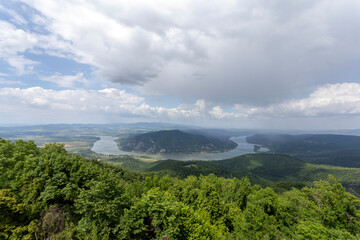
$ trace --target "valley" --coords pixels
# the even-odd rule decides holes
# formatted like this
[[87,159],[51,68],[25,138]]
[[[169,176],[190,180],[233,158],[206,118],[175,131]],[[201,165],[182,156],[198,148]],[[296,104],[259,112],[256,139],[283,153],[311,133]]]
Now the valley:
[[[281,141],[270,141],[258,130],[197,129],[178,126],[143,124],[114,124],[110,125],[79,125],[41,126],[11,129],[0,129],[0,136],[11,140],[0,139],[0,168],[4,174],[0,176],[0,204],[7,214],[0,217],[0,237],[15,236],[56,236],[60,238],[71,235],[81,239],[91,233],[98,237],[105,235],[111,239],[154,239],[164,231],[175,238],[191,238],[187,231],[200,237],[204,232],[215,239],[238,238],[249,239],[256,234],[262,239],[270,234],[275,240],[277,236],[291,239],[297,235],[310,236],[303,228],[310,224],[312,229],[318,229],[328,238],[352,239],[360,229],[360,220],[357,212],[360,194],[360,170],[356,155],[356,138],[340,135],[332,136],[320,134],[308,136],[303,141],[303,134],[281,135]],[[145,151],[124,151],[118,148],[131,139],[136,139],[135,145],[144,146]],[[46,222],[49,216],[60,222],[71,223],[66,227],[62,226],[50,233]],[[267,228],[251,231],[243,230],[259,224],[252,221],[255,217],[269,221]],[[329,215],[338,220],[328,223],[313,225]],[[345,211],[354,219],[351,225],[340,215]],[[215,143],[221,143],[205,153],[202,147]],[[179,225],[175,226],[166,222],[169,218],[176,218]],[[156,216],[160,208],[166,214],[166,218]],[[162,152],[146,151],[148,149],[166,149]],[[344,149],[349,149],[344,157],[340,154]],[[333,230],[334,224],[342,230]],[[329,198],[336,202],[328,205]],[[211,231],[202,229],[206,224]],[[147,222],[149,216],[156,220]],[[160,136],[164,132],[172,136]],[[331,158],[333,152],[339,153]],[[230,143],[231,149],[224,143]],[[5,200],[10,202],[2,206]],[[293,216],[296,220],[284,216]],[[93,226],[102,226],[101,230]],[[178,232],[178,228],[187,230]]]

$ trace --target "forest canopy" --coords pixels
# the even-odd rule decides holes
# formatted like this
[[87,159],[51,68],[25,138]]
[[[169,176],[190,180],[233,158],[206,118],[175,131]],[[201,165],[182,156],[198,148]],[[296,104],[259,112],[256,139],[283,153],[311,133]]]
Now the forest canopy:
[[39,149],[32,141],[27,142],[20,140],[14,143],[0,138],[0,239],[161,239],[164,234],[170,239],[360,239],[360,200],[351,194],[331,175],[325,180],[316,181],[313,186],[276,193],[273,188],[253,185],[247,177],[240,179],[235,178],[229,179],[218,177],[212,174],[198,177],[192,176],[182,179],[163,176],[146,177],[139,173],[135,173],[91,159],[67,153],[62,145],[53,143]]

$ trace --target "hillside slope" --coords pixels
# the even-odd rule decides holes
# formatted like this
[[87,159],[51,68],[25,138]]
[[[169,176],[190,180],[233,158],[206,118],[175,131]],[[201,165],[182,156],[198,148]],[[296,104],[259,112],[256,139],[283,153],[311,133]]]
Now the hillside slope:
[[247,142],[262,145],[272,150],[273,152],[287,154],[303,158],[309,158],[347,156],[360,155],[360,136],[327,134],[306,134],[298,135],[276,134],[255,134],[257,135],[250,136],[246,138]]
[[180,178],[185,178],[192,175],[196,176],[214,174],[219,177],[231,178],[235,177],[238,178],[247,177],[254,183],[266,186],[281,182],[299,183],[306,184],[310,184],[314,181],[325,178],[330,174],[336,177],[336,179],[349,189],[348,190],[360,197],[360,169],[325,165],[311,164],[303,162],[303,161],[290,156],[277,154],[248,154],[228,159],[215,161],[188,161],[164,160],[147,163],[135,159],[125,158],[117,158],[109,159],[108,162],[125,168],[129,170],[148,173],[152,175],[155,174],[162,176],[167,175]]
[[332,165],[347,167],[360,167],[360,136],[348,135],[324,134],[306,134],[298,135],[276,134],[255,134],[257,135],[250,136],[246,138],[247,142],[254,144],[261,145],[268,148],[275,153],[285,154],[300,158],[307,162],[312,163]]

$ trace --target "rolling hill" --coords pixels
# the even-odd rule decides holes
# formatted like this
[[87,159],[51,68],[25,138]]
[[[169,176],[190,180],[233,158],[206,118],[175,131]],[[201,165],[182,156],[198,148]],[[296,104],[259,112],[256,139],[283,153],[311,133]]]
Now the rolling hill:
[[245,138],[249,143],[261,145],[270,149],[274,153],[284,154],[300,158],[305,161],[312,163],[333,165],[347,167],[360,167],[360,136],[348,135],[326,134],[303,134],[299,135],[277,134],[258,134]]
[[164,160],[149,162],[143,162],[133,158],[115,158],[107,160],[106,162],[123,167],[128,170],[146,173],[146,174],[163,176],[168,175],[173,177],[184,178],[192,175],[196,176],[214,174],[219,177],[230,178],[236,177],[237,178],[248,177],[252,183],[267,186],[271,186],[285,182],[287,186],[291,186],[305,184],[310,184],[314,181],[325,178],[330,174],[334,176],[351,192],[359,196],[360,194],[360,169],[316,164],[311,164],[290,156],[278,154],[248,154],[228,159],[215,161],[188,161]]

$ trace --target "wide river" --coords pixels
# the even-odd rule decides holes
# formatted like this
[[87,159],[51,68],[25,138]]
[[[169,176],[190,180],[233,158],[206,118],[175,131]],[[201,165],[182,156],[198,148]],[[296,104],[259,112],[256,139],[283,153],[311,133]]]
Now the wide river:
[[[119,150],[117,145],[115,141],[118,138],[109,136],[101,136],[100,135],[101,139],[97,141],[91,149],[93,151],[97,153],[108,155],[125,155],[142,156],[146,156],[159,159],[164,159],[185,160],[216,160],[225,159],[233,157],[250,153],[254,153],[254,144],[250,144],[246,142],[246,136],[232,137],[230,139],[238,144],[237,148],[226,152],[216,153],[205,153],[183,154],[151,154],[128,152]],[[266,151],[269,149],[261,148],[261,151]]]

